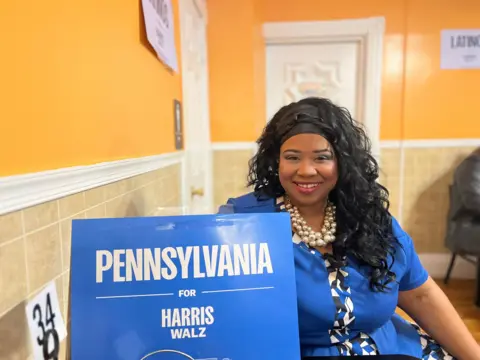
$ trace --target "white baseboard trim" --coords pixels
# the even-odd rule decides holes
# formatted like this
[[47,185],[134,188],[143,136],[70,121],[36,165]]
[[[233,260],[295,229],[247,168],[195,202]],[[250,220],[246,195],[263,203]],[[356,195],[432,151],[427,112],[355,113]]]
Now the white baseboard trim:
[[212,142],[211,147],[213,151],[224,151],[245,150],[250,150],[255,151],[257,150],[257,146],[256,142]]
[[[422,253],[424,254],[419,254],[420,260],[425,268],[429,273],[432,278],[439,279],[443,280],[446,274],[449,264],[451,256],[450,254],[430,253]],[[451,275],[451,279],[476,279],[476,269],[474,265],[469,263],[463,259],[457,256],[456,262]]]
[[0,178],[0,215],[19,210],[70,195],[96,187],[124,179],[175,164],[183,162],[184,152],[174,152],[159,155],[108,162],[85,166],[79,166],[22,175],[11,176]]

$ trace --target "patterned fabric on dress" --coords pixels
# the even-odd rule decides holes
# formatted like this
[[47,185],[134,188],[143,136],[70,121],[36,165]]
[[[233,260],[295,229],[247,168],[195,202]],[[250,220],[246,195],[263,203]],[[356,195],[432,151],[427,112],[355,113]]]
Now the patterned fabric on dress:
[[329,330],[331,342],[335,345],[339,351],[340,355],[350,356],[355,355],[378,355],[378,351],[373,340],[368,335],[361,333],[350,339],[350,327],[355,323],[354,306],[351,297],[351,291],[346,282],[348,275],[344,268],[336,269],[331,265],[328,259],[324,256],[326,268],[329,274],[329,281],[331,289],[331,294],[336,308],[335,321],[333,325],[333,329]]
[[429,336],[422,331],[420,327],[415,324],[411,324],[417,331],[420,336],[420,338],[422,349],[422,360],[456,360],[452,356],[447,353],[442,347]]

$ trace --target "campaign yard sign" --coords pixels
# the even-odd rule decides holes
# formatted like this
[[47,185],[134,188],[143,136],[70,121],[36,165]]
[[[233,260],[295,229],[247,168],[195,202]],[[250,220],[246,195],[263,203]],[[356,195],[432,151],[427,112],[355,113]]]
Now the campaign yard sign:
[[295,280],[290,221],[287,213],[265,213],[104,219],[72,220],[71,296],[71,352],[73,360],[181,360],[185,359],[204,360],[300,360]]

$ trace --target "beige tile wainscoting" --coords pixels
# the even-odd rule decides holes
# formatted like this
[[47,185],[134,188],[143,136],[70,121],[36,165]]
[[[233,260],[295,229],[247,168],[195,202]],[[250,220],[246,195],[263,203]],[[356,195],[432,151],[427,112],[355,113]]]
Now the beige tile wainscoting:
[[417,147],[391,148],[381,150],[381,157],[382,175],[379,181],[387,187],[391,194],[392,212],[401,222],[402,226],[414,240],[416,248],[419,253],[446,253],[447,251],[444,246],[444,239],[446,228],[446,222],[449,205],[449,186],[452,182],[454,170],[462,160],[466,158],[475,148],[471,146],[436,146],[433,141],[430,147],[425,145]]
[[213,176],[214,198],[214,204],[216,209],[223,204],[231,197],[235,197],[245,193],[247,191],[246,186],[247,180],[248,162],[254,153],[255,144],[251,144],[250,149],[248,146],[242,146],[238,149],[226,147],[214,147],[213,156]]

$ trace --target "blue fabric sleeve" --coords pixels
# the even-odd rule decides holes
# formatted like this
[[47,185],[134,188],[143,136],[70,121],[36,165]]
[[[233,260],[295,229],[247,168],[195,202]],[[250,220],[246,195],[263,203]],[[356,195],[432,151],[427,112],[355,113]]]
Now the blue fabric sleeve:
[[231,214],[235,213],[235,200],[232,198],[230,198],[226,203],[226,204],[220,206],[218,210],[218,214]]
[[407,291],[415,289],[419,287],[425,283],[429,277],[428,273],[421,263],[412,239],[400,226],[396,219],[392,218],[393,234],[398,240],[402,248],[398,250],[403,252],[405,255],[405,269],[402,276],[399,280],[399,291]]

